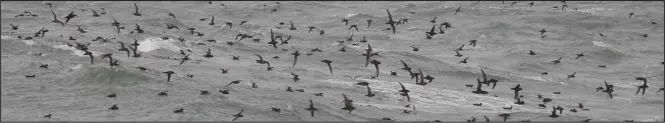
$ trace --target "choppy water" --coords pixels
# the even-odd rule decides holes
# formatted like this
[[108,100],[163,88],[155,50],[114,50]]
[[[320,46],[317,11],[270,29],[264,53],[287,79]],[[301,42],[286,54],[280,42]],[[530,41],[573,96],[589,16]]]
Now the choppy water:
[[[49,9],[39,2],[2,2],[2,119],[23,121],[46,120],[75,121],[175,121],[230,121],[238,111],[245,108],[245,116],[238,121],[370,121],[388,117],[402,121],[428,120],[463,121],[469,117],[489,116],[493,120],[499,120],[498,113],[512,113],[513,120],[552,121],[577,121],[589,118],[595,121],[618,121],[632,119],[636,121],[663,121],[663,92],[656,93],[657,89],[663,87],[663,9],[663,2],[568,2],[569,7],[579,9],[562,12],[551,8],[560,2],[538,2],[532,7],[526,7],[527,2],[520,2],[513,7],[497,2],[319,2],[312,1],[270,2],[159,2],[139,2],[143,16],[135,17],[128,12],[134,2],[102,2],[91,4],[83,2],[54,2],[54,10],[60,17],[74,9],[79,16],[64,26],[49,22],[52,18]],[[368,79],[375,72],[373,67],[365,68],[362,54],[367,45],[357,42],[364,36],[380,55],[372,58],[381,61],[380,78]],[[426,86],[415,85],[401,68],[400,60],[405,60],[411,67],[435,78],[434,82]],[[478,95],[470,92],[475,89],[476,78],[480,76],[480,69],[484,69],[490,77],[500,81],[495,89],[485,88],[490,94]],[[64,44],[77,42],[86,43],[98,36],[117,39],[107,43],[91,42],[90,50],[96,56],[94,65],[83,52]],[[427,41],[423,33],[431,28],[430,19],[438,15],[437,23],[450,22],[453,27]],[[547,118],[550,106],[562,106],[567,110],[574,107],[583,102],[592,111],[565,112],[560,119]],[[398,28],[396,36],[382,30],[386,28],[386,7],[396,19],[409,18],[410,22]],[[401,81],[411,92],[411,104],[417,106],[417,114],[401,114],[408,102],[396,93]],[[133,43],[134,39],[139,41],[140,58],[126,58],[116,42]],[[291,35],[290,43],[274,49],[266,44],[270,29],[285,38]],[[132,34],[126,29],[117,35],[111,25],[111,15],[127,28],[132,29],[136,23],[147,31],[143,34]],[[521,83],[527,105],[514,105],[510,88]],[[615,98],[611,101],[605,93],[595,92],[594,88],[602,86],[604,80],[615,85]],[[355,102],[357,109],[350,114],[342,110],[341,93],[347,94]],[[634,80],[638,76],[649,78],[649,87],[645,96],[633,94],[641,82]],[[21,40],[17,36],[30,36],[43,26],[51,31],[43,39]],[[304,54],[317,47],[324,52],[299,56],[297,67],[292,67],[292,51],[297,50]],[[114,58],[121,61],[119,67],[108,68],[108,59],[100,59],[103,53],[112,53]],[[539,109],[536,93],[555,100],[545,109]],[[253,54],[260,54],[276,68],[272,71],[266,71],[265,65],[253,63],[258,58]],[[261,38],[261,42],[254,42],[249,39],[236,42],[234,36],[240,33],[256,34],[253,38]],[[366,88],[354,84],[359,81],[369,82],[376,97],[365,98]],[[191,50],[191,61],[179,66],[180,50]],[[305,109],[309,99],[313,99],[318,109],[313,119]],[[97,18],[91,17],[91,13],[76,10],[91,8],[108,13]],[[330,75],[322,59],[333,59],[334,76]],[[341,21],[342,17],[348,19],[350,24],[358,25],[359,31],[350,30]],[[40,16],[35,18],[13,16],[24,11],[29,11]],[[306,32],[311,24],[326,31],[324,36],[319,36],[318,31]],[[206,34],[202,37],[194,36],[184,29],[191,27]],[[455,57],[454,50],[464,44],[463,57]],[[165,29],[164,23],[176,24],[182,31]],[[170,82],[166,82],[164,71],[176,71]],[[352,34],[354,41],[341,44],[336,43]],[[295,83],[291,78],[290,72],[299,74],[301,80]],[[306,92],[285,92],[286,85]],[[244,80],[239,84],[224,88],[231,80]],[[116,111],[106,111],[112,104],[118,104],[121,109]],[[202,57],[208,48],[212,50],[213,58]],[[451,16],[459,5],[464,6],[458,16]],[[75,24],[87,29],[88,33],[78,33]],[[118,93],[118,99],[104,98],[109,93]],[[458,64],[458,60],[470,56],[468,64]],[[19,30],[10,30],[9,23],[21,25]],[[288,21],[293,21],[297,30],[288,30]],[[210,16],[215,16],[216,26],[208,25]],[[478,46],[469,47],[468,40],[478,40]],[[549,62],[562,56],[561,64],[554,65]],[[281,113],[271,112],[270,106],[284,109]],[[228,88],[232,93],[226,96],[217,92]],[[183,107],[185,114],[175,114],[171,111]],[[626,10],[633,11],[637,14],[628,20]],[[168,97],[156,96],[161,91],[168,91]],[[198,95],[201,90],[211,91],[211,95]],[[227,21],[234,23],[232,30],[223,24]],[[546,36],[542,38],[538,30],[547,29]],[[357,80],[351,80],[343,75],[360,76]],[[565,79],[572,72],[577,72],[576,78]],[[250,88],[250,81],[258,84],[260,88]],[[575,60],[576,53],[584,53],[584,57]],[[233,61],[230,55],[240,56],[240,61]],[[165,15],[169,12],[174,13],[178,20]],[[366,28],[368,19],[374,20],[370,28]],[[52,119],[46,119],[41,116],[53,113]],[[43,64],[50,64],[48,69],[37,68]],[[229,74],[222,74],[220,69],[230,69]],[[184,43],[177,41],[178,36],[187,39]],[[419,47],[420,51],[414,52],[409,46]],[[342,47],[347,47],[347,52],[336,52]],[[398,71],[398,76],[390,76],[390,71]],[[273,8],[279,8],[278,12],[267,14]],[[249,20],[245,25],[237,26],[242,20]],[[325,93],[323,97],[313,96],[317,92]],[[538,54],[531,56],[527,54],[530,49]],[[75,37],[78,41],[67,41],[69,36]],[[474,88],[464,88],[464,84],[473,84]],[[513,110],[501,109],[511,105],[515,106]],[[147,71],[138,70],[138,66],[147,67]],[[648,32],[649,38],[640,37]],[[217,43],[205,41],[213,38]],[[540,72],[550,72],[543,77]],[[159,37],[171,37],[165,41]],[[596,65],[608,65],[601,69]],[[24,78],[34,74],[36,78]],[[479,107],[471,104],[484,103]],[[198,18],[209,18],[205,22]],[[554,91],[563,92],[555,96]],[[229,8],[219,7],[221,3]],[[225,42],[235,42],[232,46]],[[280,27],[279,22],[287,23]]]

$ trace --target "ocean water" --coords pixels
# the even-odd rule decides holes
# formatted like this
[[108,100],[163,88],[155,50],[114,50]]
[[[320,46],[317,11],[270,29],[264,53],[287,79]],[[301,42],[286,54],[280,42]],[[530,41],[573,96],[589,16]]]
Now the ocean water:
[[[400,121],[464,121],[470,117],[488,117],[493,121],[501,120],[500,113],[511,113],[511,121],[527,120],[536,121],[580,121],[588,118],[594,121],[663,121],[663,92],[655,92],[664,86],[663,71],[663,2],[617,2],[568,1],[569,10],[563,12],[551,6],[560,6],[560,2],[535,2],[534,7],[527,7],[528,1],[509,6],[511,2],[428,2],[332,2],[310,1],[264,2],[172,2],[138,2],[142,17],[131,16],[134,2],[53,2],[53,9],[40,2],[2,1],[2,6],[1,119],[8,121],[230,121],[236,113],[243,109],[245,117],[236,121],[374,121],[386,117]],[[416,71],[421,71],[436,78],[426,86],[416,85],[402,68],[401,59]],[[472,94],[481,69],[491,78],[499,80],[495,89],[483,87],[489,94],[484,95]],[[372,65],[364,67],[365,59],[363,55],[369,43],[379,55],[371,58],[380,61],[379,78],[370,79],[376,70]],[[436,24],[449,22],[454,26],[429,40],[422,34],[431,28],[433,16],[437,16]],[[386,30],[386,8],[395,20],[408,17],[409,23],[397,26],[397,35]],[[140,58],[127,57],[123,51],[118,51],[120,41],[128,46],[138,40]],[[267,44],[271,30],[285,38],[291,36],[290,44],[280,45],[276,49]],[[64,26],[50,22],[52,18],[51,9],[61,18],[73,10],[78,16]],[[91,42],[90,49],[94,56],[94,65],[82,51],[65,45]],[[511,88],[518,84],[522,85],[525,105],[515,105]],[[607,94],[594,91],[605,81],[615,86],[615,98],[609,99]],[[350,113],[342,109],[342,92],[352,98],[357,109]],[[649,87],[645,95],[635,95],[636,87],[642,83],[634,77],[647,77]],[[560,118],[548,118],[551,106],[561,106],[566,108]],[[18,36],[31,36],[42,27],[49,29],[45,37],[22,40]],[[111,53],[121,66],[109,68],[108,59],[102,59],[100,54]],[[411,103],[398,94],[399,81],[410,91]],[[235,35],[246,33],[262,40],[256,43],[250,39],[235,41]],[[266,65],[254,63],[259,58],[254,54],[259,54],[274,67],[274,71],[266,71]],[[539,94],[553,99],[544,110],[537,107],[543,101],[535,97]],[[375,97],[365,97],[367,89],[354,83],[363,81],[369,83]],[[111,24],[114,17],[126,28],[117,34]],[[310,98],[318,109],[313,118],[306,109]],[[180,65],[180,49],[190,55],[191,60]],[[582,102],[590,111],[568,112]],[[105,43],[89,41],[98,36],[115,39]],[[138,23],[146,32],[142,34],[129,34],[135,27]],[[28,10],[39,17],[13,17]],[[357,25],[360,31],[350,30],[341,20],[348,19],[350,25]],[[329,73],[323,59],[332,60],[333,75]],[[410,114],[402,114],[408,104],[416,107],[416,111]],[[192,36],[186,28],[194,28],[205,36]],[[297,65],[292,67],[294,50],[300,52]],[[89,9],[108,13],[93,18]],[[165,71],[175,71],[170,82],[166,81]],[[454,50],[463,45],[462,57],[456,57]],[[174,24],[182,30],[166,29],[165,23]],[[87,34],[76,31],[76,25],[87,29]],[[240,84],[224,87],[233,80],[242,80]],[[114,111],[106,110],[116,103],[121,109]],[[299,75],[300,80],[296,82],[292,80],[291,72]],[[214,58],[203,57],[209,47]],[[286,92],[286,86],[305,91]],[[353,41],[337,44],[353,34]],[[459,5],[463,7],[456,17],[452,15]],[[12,30],[9,24],[20,25],[20,30]],[[551,61],[562,57],[561,64],[551,64]],[[297,30],[289,30],[289,21],[293,22]],[[469,40],[479,40],[475,47],[469,45]],[[184,113],[176,114],[172,111],[184,107]],[[215,16],[215,25],[208,25],[211,16]],[[282,108],[281,112],[271,112],[270,107]],[[105,98],[110,93],[118,94],[118,98]],[[164,97],[156,94],[167,90],[169,95]],[[324,51],[305,55],[315,48]],[[576,78],[565,78],[573,72],[577,72]],[[468,56],[468,64],[457,63]],[[218,90],[229,90],[231,94],[220,94]],[[210,91],[210,95],[199,95],[202,90]],[[312,32],[308,33],[308,26],[317,26]],[[373,20],[371,27],[367,28],[367,19]],[[223,22],[233,22],[231,30]],[[627,18],[629,11],[636,12],[633,17]],[[319,35],[318,29],[325,29],[325,35]],[[584,53],[584,57],[575,59],[577,53]],[[390,71],[396,71],[399,75],[390,77]],[[352,80],[344,75],[361,76]],[[547,30],[543,37],[539,34],[542,28]],[[43,64],[49,64],[48,69],[38,68]],[[251,88],[251,82],[256,83],[260,88]],[[533,56],[527,54],[530,49],[536,52]],[[231,56],[239,56],[240,60],[233,61]],[[220,69],[229,69],[229,73],[223,74]],[[368,42],[359,43],[364,35]],[[171,18],[168,13],[176,14],[176,19]],[[75,37],[76,41],[67,40],[69,36]],[[135,67],[149,68],[144,72]],[[513,105],[513,110],[501,109]],[[47,114],[52,114],[52,118],[42,118]],[[410,46],[419,47],[416,53]],[[279,11],[268,14],[275,7]],[[179,37],[185,38],[184,42],[177,41]],[[248,23],[236,25],[245,19]],[[337,51],[346,46],[346,52]],[[25,75],[37,75],[26,79]],[[472,83],[474,88],[464,87]],[[314,97],[313,93],[325,93]],[[646,32],[649,38],[641,37]],[[472,106],[480,102],[483,106]]]

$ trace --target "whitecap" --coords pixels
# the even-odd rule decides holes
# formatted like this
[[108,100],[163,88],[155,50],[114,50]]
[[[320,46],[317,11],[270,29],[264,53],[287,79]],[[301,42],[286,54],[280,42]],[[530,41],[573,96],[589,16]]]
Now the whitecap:
[[152,37],[154,38],[148,38],[143,41],[139,42],[139,46],[137,50],[141,52],[149,52],[154,50],[161,49],[169,50],[174,52],[178,52],[182,49],[172,44],[173,42],[177,42],[175,40],[171,39],[165,40],[161,40],[163,39],[156,37]]

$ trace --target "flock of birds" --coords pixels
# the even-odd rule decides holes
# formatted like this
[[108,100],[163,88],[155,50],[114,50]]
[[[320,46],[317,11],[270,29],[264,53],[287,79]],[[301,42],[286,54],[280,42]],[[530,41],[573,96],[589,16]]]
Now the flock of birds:
[[[411,79],[415,79],[416,84],[424,86],[432,82],[435,78],[422,72],[422,70],[409,67],[408,63],[400,60],[403,65],[402,70],[407,71]],[[471,93],[484,95],[490,92],[483,90],[483,84],[494,89],[499,81],[492,78],[488,78],[484,70],[480,69],[482,76],[477,78],[477,82],[474,89]],[[375,52],[368,42],[364,54],[361,55],[365,58],[365,68],[372,64],[377,72],[369,78],[373,79],[379,78],[379,74],[381,61],[372,58],[380,53]],[[436,25],[436,16],[430,21],[432,25],[431,29],[425,33],[425,39],[432,39],[433,36],[445,34],[448,28],[453,28],[452,23],[446,22]],[[408,23],[408,18],[395,20],[388,9],[386,9],[387,16],[387,20],[386,24],[390,26],[382,31],[389,31],[393,34],[399,33],[398,26]],[[120,45],[118,51],[123,51],[129,57],[139,58],[141,55],[137,50],[140,45],[136,39],[128,47],[122,41],[116,41]],[[276,36],[271,28],[270,36],[268,44],[277,50],[280,45],[289,44],[290,35],[285,39],[278,35]],[[78,43],[72,44],[67,43],[68,47],[73,47],[81,51],[90,58],[90,64],[94,64],[95,59],[89,47],[90,43]],[[80,16],[73,11],[64,17],[64,23],[52,9],[53,18],[52,22],[63,26],[67,25],[70,20],[75,19]],[[526,105],[523,100],[524,96],[518,93],[524,90],[519,83],[510,89],[514,92],[514,104],[519,105]],[[614,85],[608,84],[606,80],[604,86],[595,88],[597,92],[607,93],[609,99],[613,99]],[[647,78],[643,77],[636,77],[636,80],[640,80],[644,83],[637,87],[636,95],[640,94],[644,95],[649,87]],[[347,110],[350,114],[355,108],[352,99],[348,98],[346,94],[342,94],[344,98],[342,110]],[[31,36],[18,36],[19,39],[28,40],[35,38],[43,38],[49,30],[42,28]],[[411,102],[410,91],[401,82],[397,82],[402,87],[397,91],[402,96],[406,98],[406,101]],[[103,59],[108,59],[110,67],[120,66],[119,60],[113,60],[113,53],[106,53],[101,55]],[[255,62],[266,66],[266,71],[271,71],[275,68],[271,66],[269,61],[258,54],[254,55],[259,58]],[[551,113],[548,117],[557,118],[563,112],[564,108],[552,105]],[[182,65],[191,59],[188,57],[193,54],[188,50],[190,53],[180,50],[181,57],[176,59]],[[235,41],[240,41],[244,39],[251,39],[256,42],[260,42],[262,39],[246,34],[238,34]],[[359,82],[356,84],[367,88],[366,98],[371,98],[376,95],[371,92],[371,88],[369,82]],[[318,109],[310,97],[308,108],[304,109],[310,112],[311,117],[315,117],[315,113]],[[127,28],[122,26],[120,22],[111,16],[114,22],[110,24],[115,27],[116,34]],[[542,99],[543,103],[537,105],[542,109],[548,108],[545,104],[554,100],[550,98],[545,98],[541,95],[537,95],[537,99]],[[331,75],[333,75],[333,61],[329,59],[322,59],[321,62],[327,66]],[[348,30],[354,29],[358,33],[358,25],[353,24],[349,25],[349,19],[341,19],[344,25],[349,27]],[[292,67],[296,67],[298,58],[302,54],[298,51],[292,51],[293,60]],[[131,30],[130,34],[141,34],[145,32],[139,24],[135,24],[135,29]],[[194,28],[188,28],[189,34],[197,36],[204,36],[204,33],[198,31]],[[138,5],[134,3],[135,9],[131,15],[138,17],[143,16]],[[308,26],[308,33],[315,29],[319,30],[319,35],[325,35],[324,30],[314,26]],[[163,71],[166,76],[166,81],[170,83],[174,71]],[[100,17],[107,12],[98,12],[91,8],[92,17]],[[98,36],[94,41],[101,41],[106,43],[116,38],[106,38]],[[460,51],[464,51],[465,44],[455,50],[456,57],[463,57]],[[241,109],[238,114],[233,115],[233,121],[237,120],[243,117],[244,109]],[[341,44],[354,41],[353,34],[344,40],[336,41]],[[504,122],[511,118],[509,113],[502,113],[497,116],[503,117]],[[206,58],[210,58],[214,57],[209,47],[206,53],[202,56]],[[80,33],[89,33],[86,29],[76,25],[76,30]],[[173,29],[180,30],[176,25],[166,23],[166,29]],[[38,16],[27,11],[15,17],[28,16]],[[480,43],[476,40],[470,40],[468,46],[474,47]],[[404,110],[403,113],[410,113],[415,110],[415,105],[410,104],[405,107],[412,107],[412,110]],[[118,105],[114,103],[108,110],[121,110]],[[459,5],[452,16],[455,16],[464,9]],[[315,48],[305,55],[311,55],[316,52],[324,52],[319,49]],[[234,80],[224,87],[238,84],[243,80]],[[293,22],[289,21],[290,26],[287,30],[296,31],[296,29]],[[562,58],[560,57],[550,62],[553,64],[560,64]],[[561,10],[565,11],[567,5],[565,1],[561,1]],[[299,81],[299,75],[291,72],[294,81]],[[172,112],[175,113],[184,113],[186,109],[180,108]],[[458,62],[460,64],[467,64],[469,56]],[[215,25],[215,17],[212,16],[208,25]],[[10,24],[12,30],[19,30],[19,25]],[[577,108],[584,110],[588,110],[581,102]],[[370,28],[373,20],[366,20],[367,23],[366,28]],[[168,96],[167,91],[158,93],[159,96]],[[233,28],[233,23],[228,22],[224,23],[231,29]],[[390,71],[390,76],[397,76],[397,71]],[[229,94],[229,90],[220,90],[219,92],[223,94]],[[211,92],[205,91],[200,91],[200,95],[207,95]],[[578,53],[575,59],[586,56],[582,53]],[[235,61],[240,60],[239,56],[233,56],[231,60]],[[48,63],[38,67],[44,69],[48,69]],[[109,98],[114,98],[119,95],[113,94],[105,96]],[[546,29],[541,29],[540,35],[546,35]],[[352,76],[344,75],[354,80],[361,76]],[[537,53],[531,50],[526,54],[531,55],[536,55]],[[359,43],[367,43],[365,35]],[[566,78],[575,78],[575,71]],[[167,15],[175,19],[177,18],[172,12]],[[240,26],[248,22],[248,19],[237,24]],[[281,112],[280,108],[271,108],[275,112]],[[257,83],[251,82],[253,88],[258,88]],[[475,122],[477,118],[473,117],[467,122]],[[419,48],[411,46],[414,52],[419,51]],[[143,71],[148,70],[148,68],[142,67],[136,67]],[[345,47],[337,50],[341,52],[346,52]],[[532,7],[535,2],[530,2],[526,5]],[[184,38],[181,37],[177,39],[181,42],[185,42]],[[37,75],[26,75],[27,78],[33,78]],[[323,93],[315,93],[314,96],[323,96]],[[635,13],[628,13],[628,18],[631,18]],[[223,74],[228,73],[228,69],[222,69]],[[286,91],[294,91],[289,85]],[[70,36],[69,41],[76,41],[76,39]],[[571,112],[577,112],[576,108],[568,110]],[[272,9],[269,13],[277,12],[277,9]],[[502,108],[508,110],[512,109],[512,106]],[[43,117],[52,118],[51,113]],[[381,120],[393,120],[393,119],[385,117]],[[661,87],[657,92],[661,92],[665,89]],[[294,89],[303,93],[304,89]],[[235,42],[227,42],[228,45],[233,45]],[[466,87],[473,87],[473,84],[467,84]],[[482,103],[478,103],[473,106],[482,106]],[[52,7],[52,3],[45,3],[50,7]],[[512,2],[511,6],[515,5],[518,2]],[[542,72],[541,75],[547,75],[547,72]],[[206,40],[209,42],[217,42],[214,40]],[[552,92],[559,95],[562,92]],[[631,123],[634,120],[624,120]],[[281,21],[278,25],[285,25]],[[522,120],[522,122],[529,122],[529,120]],[[606,67],[604,64],[597,67]],[[486,115],[484,120],[489,121]],[[164,39],[169,39],[169,37],[161,37]],[[205,21],[206,17],[199,20]],[[647,33],[642,37],[647,38]],[[585,123],[592,119],[586,119]],[[190,78],[194,75],[188,74]],[[221,4],[224,8],[227,5]],[[199,45],[205,45],[200,42]],[[288,49],[282,49],[284,52]],[[213,4],[210,0],[209,4]],[[357,42],[354,46],[358,46]]]

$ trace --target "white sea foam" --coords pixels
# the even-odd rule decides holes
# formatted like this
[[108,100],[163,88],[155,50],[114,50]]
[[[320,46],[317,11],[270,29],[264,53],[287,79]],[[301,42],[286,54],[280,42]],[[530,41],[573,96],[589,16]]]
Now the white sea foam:
[[154,50],[161,49],[169,50],[174,52],[178,52],[182,49],[177,46],[172,44],[172,43],[177,42],[177,41],[173,39],[163,40],[162,39],[157,37],[152,37],[154,38],[148,38],[143,41],[139,42],[139,45],[137,50],[141,52],[149,52]]

